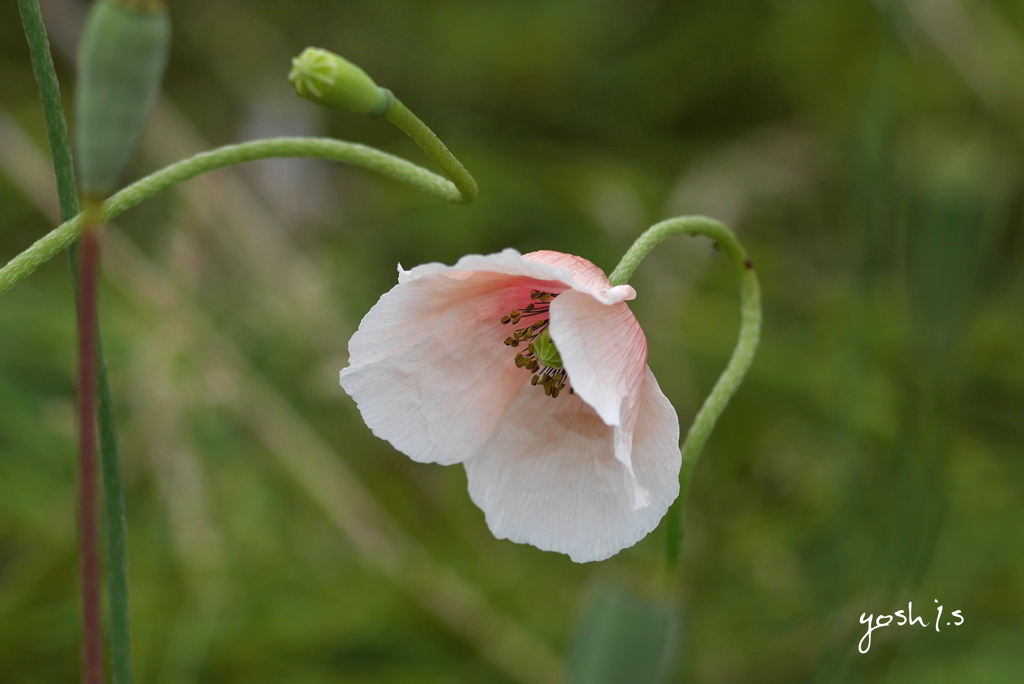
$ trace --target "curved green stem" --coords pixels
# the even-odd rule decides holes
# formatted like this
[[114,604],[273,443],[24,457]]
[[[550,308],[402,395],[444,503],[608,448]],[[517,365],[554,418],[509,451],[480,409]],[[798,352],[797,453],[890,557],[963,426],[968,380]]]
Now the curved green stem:
[[[346,163],[371,170],[393,179],[405,182],[427,193],[453,203],[464,203],[470,200],[453,182],[406,160],[361,144],[325,138],[286,137],[260,140],[216,148],[175,163],[133,183],[110,197],[103,204],[102,221],[109,220],[165,189],[206,172],[249,161],[275,157],[294,157],[317,158]],[[0,296],[46,261],[73,243],[82,231],[82,214],[63,223],[13,259],[0,270]]]
[[464,204],[470,203],[475,199],[478,190],[476,182],[465,168],[430,128],[425,124],[392,94],[384,118],[396,126],[421,147],[433,161],[452,182],[461,195],[457,203]]
[[674,575],[680,560],[683,518],[693,472],[699,456],[728,402],[741,383],[752,362],[759,340],[762,315],[759,283],[752,263],[732,231],[721,223],[709,218],[695,216],[668,219],[651,227],[640,236],[623,257],[609,278],[613,285],[625,284],[649,251],[666,238],[678,235],[700,235],[711,238],[725,254],[736,270],[740,283],[740,329],[737,344],[727,365],[696,416],[681,447],[680,494],[666,515],[667,523],[666,569],[669,579]]

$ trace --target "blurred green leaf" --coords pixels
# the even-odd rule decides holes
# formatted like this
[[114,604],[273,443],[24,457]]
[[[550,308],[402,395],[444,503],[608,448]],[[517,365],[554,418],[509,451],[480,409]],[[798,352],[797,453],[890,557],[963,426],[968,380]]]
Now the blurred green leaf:
[[577,627],[569,659],[569,684],[659,684],[667,681],[674,671],[679,659],[682,633],[682,617],[678,609],[667,604],[644,599],[622,589],[603,585],[594,593]]

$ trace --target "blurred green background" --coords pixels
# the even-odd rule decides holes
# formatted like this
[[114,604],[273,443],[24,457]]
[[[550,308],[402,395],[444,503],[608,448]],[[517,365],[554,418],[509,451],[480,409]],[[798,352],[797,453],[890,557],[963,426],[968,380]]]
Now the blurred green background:
[[[294,96],[286,79],[290,58],[309,44],[329,48],[355,61],[429,123],[476,176],[482,192],[472,207],[451,206],[358,170],[313,161],[273,160],[216,172],[177,187],[122,216],[107,232],[102,318],[118,408],[127,480],[134,642],[138,682],[556,682],[580,615],[602,585],[648,596],[657,576],[663,530],[603,564],[575,565],[563,556],[493,539],[467,494],[463,469],[416,464],[372,436],[337,383],[349,335],[376,298],[395,283],[395,265],[455,260],[464,253],[548,248],[582,254],[608,271],[643,228],[666,216],[702,212],[734,226],[758,267],[766,299],[763,341],[751,374],[727,410],[696,471],[684,542],[682,658],[678,682],[1024,682],[1024,4],[1008,0],[688,0],[301,1],[173,0],[175,39],[165,90],[132,171],[137,176],[210,146],[270,135],[321,134],[362,142],[427,163],[416,147],[383,121],[324,111]],[[66,261],[58,257],[0,300],[0,683],[69,682],[78,678],[79,623],[74,514],[73,309]],[[636,276],[634,311],[648,333],[651,365],[686,427],[729,356],[739,322],[733,273],[704,240],[676,239],[649,257]],[[0,264],[56,225],[57,208],[40,107],[14,2],[0,5]],[[67,105],[72,101],[74,52],[86,5],[78,0],[42,1]],[[931,622],[936,601],[966,618],[960,627],[877,629],[869,654],[858,654],[862,614],[889,614],[910,602]]]

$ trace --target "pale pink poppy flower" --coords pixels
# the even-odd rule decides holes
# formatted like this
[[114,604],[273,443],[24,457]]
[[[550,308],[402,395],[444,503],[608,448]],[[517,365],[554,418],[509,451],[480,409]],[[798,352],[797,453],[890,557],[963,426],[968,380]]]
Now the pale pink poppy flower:
[[600,268],[580,257],[547,250],[523,255],[509,248],[499,254],[465,256],[454,266],[433,263],[399,271],[398,284],[367,313],[349,344],[350,366],[341,371],[341,385],[354,400],[373,433],[416,461],[465,465],[471,499],[483,510],[494,536],[566,554],[577,563],[606,559],[652,532],[678,494],[680,461],[678,417],[647,366],[647,338],[625,302],[637,296],[631,285],[612,286]]

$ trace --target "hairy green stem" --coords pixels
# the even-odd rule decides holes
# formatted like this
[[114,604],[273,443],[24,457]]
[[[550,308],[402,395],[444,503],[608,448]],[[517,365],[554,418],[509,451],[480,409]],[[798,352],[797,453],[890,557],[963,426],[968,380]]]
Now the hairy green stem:
[[478,191],[476,182],[462,164],[448,149],[435,133],[392,94],[384,118],[396,126],[421,147],[433,161],[452,182],[461,195],[457,203],[468,204],[474,200]]
[[[275,157],[294,157],[317,158],[346,163],[378,172],[383,175],[409,184],[427,193],[453,203],[464,203],[465,197],[453,182],[406,160],[364,145],[327,138],[309,138],[296,137],[259,140],[216,148],[167,166],[117,192],[104,202],[102,220],[107,221],[171,186],[210,171],[249,161]],[[73,243],[82,231],[82,214],[66,221],[36,242],[0,269],[0,295],[5,293],[43,263]]]
[[[95,341],[98,402],[100,461],[103,476],[108,590],[110,607],[112,672],[114,684],[131,684],[132,676],[126,546],[127,533],[123,484],[112,395],[101,341],[97,332]],[[68,221],[78,214],[78,198],[71,150],[58,82],[49,48],[49,43],[37,0],[19,0],[19,6],[35,75],[38,83],[55,174],[62,219]],[[79,296],[78,279],[79,262],[76,245],[71,244],[68,251],[76,302]]]
[[670,581],[679,566],[682,540],[683,520],[688,495],[695,465],[719,418],[742,381],[752,362],[759,340],[762,315],[759,283],[752,263],[732,231],[720,222],[703,216],[670,218],[651,227],[640,236],[623,257],[609,278],[613,286],[625,284],[648,252],[665,239],[677,235],[705,236],[713,240],[735,267],[740,283],[740,329],[737,344],[727,365],[694,419],[681,448],[680,493],[666,515],[667,538],[665,555],[667,575]]

